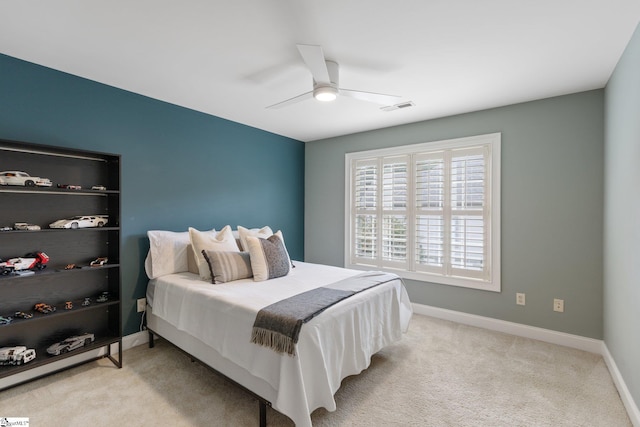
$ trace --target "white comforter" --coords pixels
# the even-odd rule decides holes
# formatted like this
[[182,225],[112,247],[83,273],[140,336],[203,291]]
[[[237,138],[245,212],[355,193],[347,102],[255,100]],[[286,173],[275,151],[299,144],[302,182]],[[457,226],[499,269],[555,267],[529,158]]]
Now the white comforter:
[[277,391],[277,397],[271,401],[273,407],[289,417],[299,426],[311,426],[310,414],[315,408],[324,407],[331,412],[336,408],[333,396],[346,376],[357,374],[369,366],[371,355],[401,338],[402,332],[406,332],[412,312],[408,296],[400,279],[362,292],[331,307],[302,327],[297,348],[297,356],[283,355],[250,342],[251,329],[257,313],[262,308],[287,297],[361,273],[359,271],[299,262],[295,262],[296,267],[288,276],[263,282],[255,282],[250,279],[215,285],[200,280],[197,275],[190,273],[172,274],[155,279],[153,294],[148,294],[154,314],[207,344],[226,358],[267,382]]

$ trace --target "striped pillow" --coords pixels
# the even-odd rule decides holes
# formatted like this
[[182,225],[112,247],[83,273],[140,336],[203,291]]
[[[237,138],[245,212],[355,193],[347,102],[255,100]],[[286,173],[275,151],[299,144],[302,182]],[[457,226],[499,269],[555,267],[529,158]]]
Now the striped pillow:
[[209,267],[211,274],[213,284],[224,283],[245,278],[249,278],[253,276],[249,252],[238,252],[222,251],[202,250],[202,253]]

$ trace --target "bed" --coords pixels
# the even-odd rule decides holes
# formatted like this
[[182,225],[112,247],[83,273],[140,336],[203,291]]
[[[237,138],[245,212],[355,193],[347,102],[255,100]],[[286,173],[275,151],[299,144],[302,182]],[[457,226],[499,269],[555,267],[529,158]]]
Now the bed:
[[332,412],[336,409],[334,395],[345,377],[358,374],[369,366],[372,354],[401,339],[402,333],[406,332],[412,312],[411,305],[402,281],[395,279],[359,292],[331,306],[303,325],[300,331],[294,355],[284,353],[250,342],[252,328],[258,312],[273,303],[362,274],[359,271],[289,260],[295,266],[286,275],[259,282],[246,278],[213,285],[205,280],[191,268],[185,267],[184,261],[174,262],[187,271],[172,272],[177,269],[173,266],[168,274],[148,274],[151,279],[148,284],[146,325],[150,332],[163,338],[254,394],[260,401],[261,424],[265,423],[266,403],[290,418],[299,427],[311,426],[311,413],[321,406]]

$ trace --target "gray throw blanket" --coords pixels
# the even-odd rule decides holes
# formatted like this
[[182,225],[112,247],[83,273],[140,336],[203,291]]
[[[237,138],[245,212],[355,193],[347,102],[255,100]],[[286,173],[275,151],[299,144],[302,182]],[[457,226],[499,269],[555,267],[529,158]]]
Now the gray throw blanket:
[[335,304],[355,294],[370,288],[400,278],[395,274],[379,272],[367,272],[343,280],[290,297],[270,305],[260,310],[257,315],[252,330],[251,342],[269,347],[278,352],[295,356],[295,345],[298,341],[300,331],[303,324],[308,322],[323,311]]

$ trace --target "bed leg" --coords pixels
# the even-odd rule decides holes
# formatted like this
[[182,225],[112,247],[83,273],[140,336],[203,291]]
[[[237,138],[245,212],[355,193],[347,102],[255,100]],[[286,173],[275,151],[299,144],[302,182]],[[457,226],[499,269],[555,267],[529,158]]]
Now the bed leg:
[[266,403],[260,399],[259,404],[259,423],[260,427],[266,427]]
[[149,341],[149,348],[154,348],[154,333],[149,330],[148,329]]

